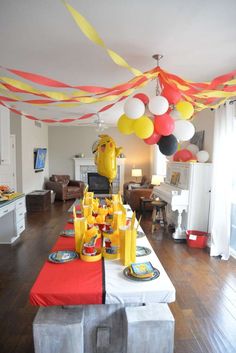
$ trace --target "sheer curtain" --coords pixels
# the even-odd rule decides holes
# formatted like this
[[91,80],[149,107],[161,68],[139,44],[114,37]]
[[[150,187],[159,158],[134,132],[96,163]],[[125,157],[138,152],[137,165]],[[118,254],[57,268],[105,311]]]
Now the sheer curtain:
[[219,256],[220,254],[222,260],[227,260],[229,257],[230,231],[231,223],[231,206],[232,192],[233,170],[233,166],[235,159],[235,152],[233,148],[234,115],[233,110],[233,105],[228,103],[218,108],[215,113],[214,135],[213,158],[213,173],[212,180],[211,203],[211,227],[210,225],[211,233],[211,247],[210,256]]

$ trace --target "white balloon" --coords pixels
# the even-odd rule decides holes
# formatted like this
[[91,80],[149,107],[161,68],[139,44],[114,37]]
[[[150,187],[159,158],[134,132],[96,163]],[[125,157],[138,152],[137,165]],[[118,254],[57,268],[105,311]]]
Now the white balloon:
[[197,145],[193,144],[190,144],[185,148],[190,151],[195,155],[199,152],[199,147]]
[[154,114],[155,115],[162,115],[166,113],[169,107],[169,103],[167,99],[165,97],[161,96],[153,96],[149,101],[148,107],[149,107],[150,112]]
[[180,113],[176,110],[174,108],[174,110],[170,112],[170,116],[175,120],[180,120],[181,118],[181,117]]
[[193,136],[195,132],[195,128],[193,124],[191,122],[184,120],[178,120],[176,121],[175,122],[175,128],[172,134],[180,141],[186,141],[190,140]]
[[124,105],[124,112],[126,116],[132,119],[135,119],[139,118],[144,115],[145,111],[145,106],[143,102],[139,99],[135,98],[131,98],[127,100]]
[[199,162],[204,163],[208,161],[209,157],[209,153],[206,151],[203,150],[199,151],[196,155],[198,163]]

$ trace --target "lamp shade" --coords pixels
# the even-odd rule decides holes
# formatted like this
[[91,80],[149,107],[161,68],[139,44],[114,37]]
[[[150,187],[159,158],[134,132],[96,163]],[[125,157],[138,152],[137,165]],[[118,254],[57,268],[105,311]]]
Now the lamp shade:
[[160,183],[164,181],[164,176],[160,175],[152,175],[151,184],[154,185],[160,185]]
[[131,174],[132,172],[132,177],[141,177],[142,175],[142,170],[140,169],[132,169],[132,170]]

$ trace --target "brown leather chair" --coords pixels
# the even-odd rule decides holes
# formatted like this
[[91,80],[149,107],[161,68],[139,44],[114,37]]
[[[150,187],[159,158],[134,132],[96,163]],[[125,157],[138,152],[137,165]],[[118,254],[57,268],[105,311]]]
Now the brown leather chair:
[[81,181],[71,180],[69,175],[52,175],[49,180],[45,182],[45,189],[49,190],[53,190],[56,193],[55,198],[58,200],[63,200],[63,201],[71,199],[82,198],[85,186],[84,182]]
[[[133,211],[140,211],[140,198],[142,197],[146,198],[150,198],[152,193],[153,189],[152,185],[148,182],[146,177],[143,177],[141,183],[137,184],[137,183],[133,181],[126,183],[124,183],[123,188],[123,192],[124,202],[128,204],[129,204]],[[152,206],[151,203],[149,204],[151,205],[146,208],[152,210]]]

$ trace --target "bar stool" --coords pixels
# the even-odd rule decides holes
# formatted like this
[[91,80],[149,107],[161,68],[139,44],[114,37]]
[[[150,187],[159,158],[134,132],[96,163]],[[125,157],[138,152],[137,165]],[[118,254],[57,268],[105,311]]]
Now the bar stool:
[[166,211],[165,207],[166,209],[167,202],[166,202],[162,200],[155,200],[153,201],[152,202],[153,207],[152,218],[152,232],[153,234],[156,229],[156,226],[159,222],[160,226],[162,223],[165,229],[166,225],[167,227]]

